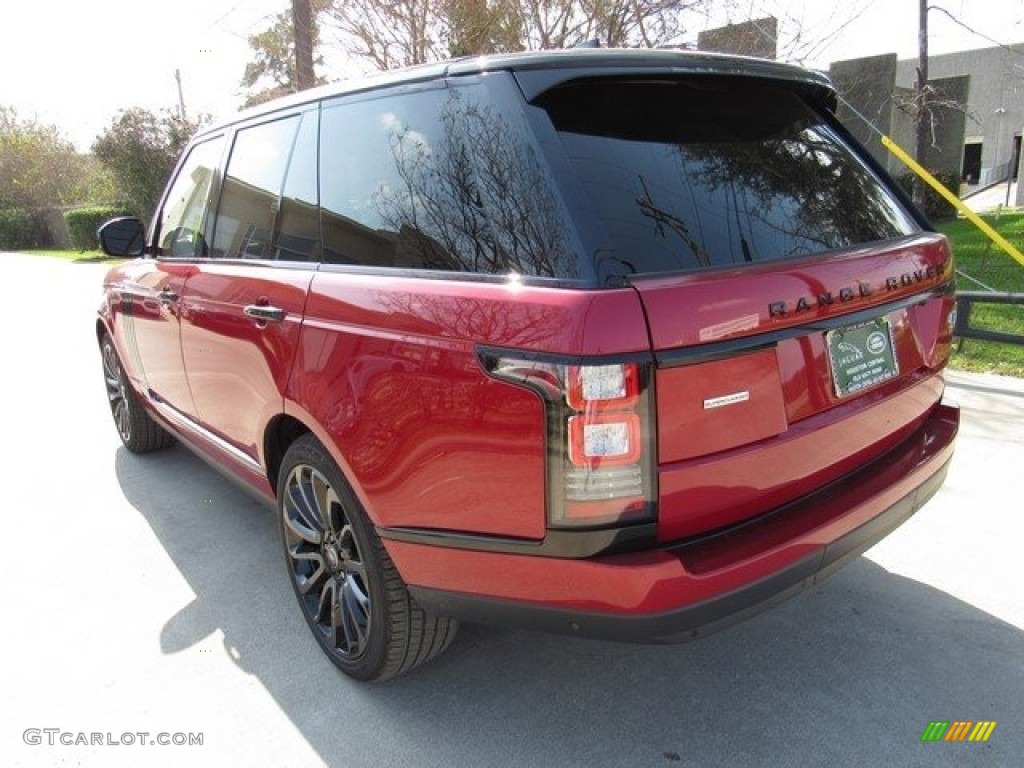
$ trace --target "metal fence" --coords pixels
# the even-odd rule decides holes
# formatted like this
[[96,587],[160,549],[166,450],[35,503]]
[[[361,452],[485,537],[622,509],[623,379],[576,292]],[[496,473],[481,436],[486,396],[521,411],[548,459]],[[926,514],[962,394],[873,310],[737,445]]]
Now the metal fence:
[[997,293],[978,291],[958,291],[956,295],[957,311],[953,332],[954,336],[963,339],[974,339],[1020,345],[1024,345],[1024,335],[973,327],[971,323],[972,310],[976,304],[1024,305],[1024,293]]

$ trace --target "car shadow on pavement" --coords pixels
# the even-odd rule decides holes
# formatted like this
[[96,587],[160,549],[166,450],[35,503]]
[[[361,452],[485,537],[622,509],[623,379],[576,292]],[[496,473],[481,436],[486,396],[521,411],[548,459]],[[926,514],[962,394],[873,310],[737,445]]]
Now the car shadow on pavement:
[[[889,572],[863,556],[822,584],[764,614],[698,642],[677,646],[638,646],[479,626],[465,626],[447,654],[405,677],[380,685],[358,685],[334,670],[309,634],[286,580],[274,510],[250,498],[179,446],[157,456],[137,457],[120,448],[114,466],[125,497],[145,519],[197,597],[154,631],[165,654],[181,653],[220,629],[228,655],[263,686],[326,764],[361,764],[350,757],[372,751],[375,766],[539,765],[543,766],[907,765],[1016,764],[1024,744],[1024,632],[938,589]],[[931,720],[994,720],[1000,723],[985,744],[921,743],[922,733]]]

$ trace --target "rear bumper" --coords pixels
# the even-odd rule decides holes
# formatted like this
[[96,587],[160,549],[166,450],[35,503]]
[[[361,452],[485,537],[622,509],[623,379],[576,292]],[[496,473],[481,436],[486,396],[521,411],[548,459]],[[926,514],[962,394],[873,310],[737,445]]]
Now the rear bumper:
[[502,624],[620,640],[648,642],[679,642],[712,632],[776,604],[829,575],[891,532],[921,507],[941,487],[951,459],[960,416],[957,407],[939,403],[916,432],[886,455],[814,494],[757,519],[713,535],[654,550],[578,560],[447,549],[389,540],[385,544],[416,600],[427,610],[473,622]]

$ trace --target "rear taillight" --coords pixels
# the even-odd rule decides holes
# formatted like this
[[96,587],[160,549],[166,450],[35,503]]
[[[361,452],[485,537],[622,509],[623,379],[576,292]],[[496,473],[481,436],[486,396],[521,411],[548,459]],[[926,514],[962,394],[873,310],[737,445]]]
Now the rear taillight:
[[618,363],[609,365],[569,366],[567,370],[566,397],[569,406],[581,411],[589,404],[598,404],[611,407],[623,407],[635,405],[639,392],[639,371],[637,363]]
[[544,359],[533,360],[499,355],[484,355],[483,363],[492,376],[532,388],[544,398],[547,409],[548,474],[548,526],[553,528],[602,526],[650,521],[654,517],[653,458],[654,443],[649,364],[641,361],[568,363]]

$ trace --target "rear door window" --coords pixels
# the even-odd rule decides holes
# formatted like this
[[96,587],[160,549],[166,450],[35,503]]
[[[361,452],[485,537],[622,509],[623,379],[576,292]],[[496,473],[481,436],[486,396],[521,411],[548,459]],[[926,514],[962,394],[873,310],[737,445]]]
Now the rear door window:
[[794,258],[914,233],[918,226],[874,174],[851,152],[826,118],[790,89],[733,77],[662,81],[582,81],[555,88],[534,101],[549,115],[586,197],[606,231],[611,249],[598,255],[598,275],[682,272]]
[[270,259],[275,257],[274,234],[285,175],[301,116],[294,116],[237,131],[223,183],[214,234],[212,256],[225,258]]
[[319,111],[304,113],[295,141],[287,171],[274,236],[274,257],[283,260],[316,261],[320,256],[320,219],[318,205],[318,172],[317,163]]

